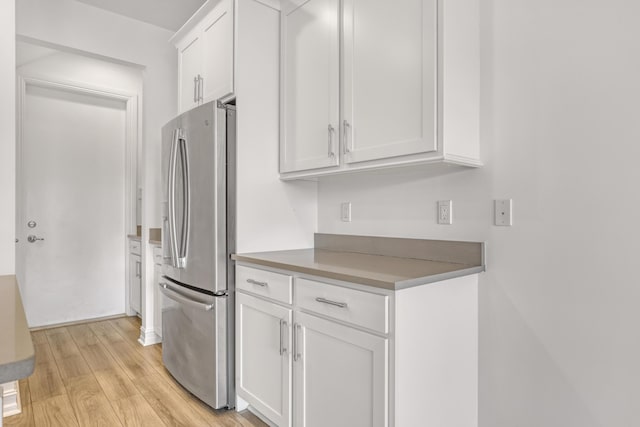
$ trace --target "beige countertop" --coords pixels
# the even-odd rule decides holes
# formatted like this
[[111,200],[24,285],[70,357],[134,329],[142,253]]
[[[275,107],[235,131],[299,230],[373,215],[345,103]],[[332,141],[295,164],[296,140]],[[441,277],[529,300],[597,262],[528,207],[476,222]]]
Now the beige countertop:
[[34,349],[24,310],[15,276],[0,276],[0,384],[24,378],[32,374],[35,366],[35,356]]
[[[231,257],[236,261],[249,263],[332,279],[346,281],[392,290],[397,290],[466,275],[479,273],[485,270],[483,259],[483,244],[472,242],[455,242],[354,236],[316,235],[316,248],[256,253],[236,254]],[[469,256],[469,252],[477,255]]]

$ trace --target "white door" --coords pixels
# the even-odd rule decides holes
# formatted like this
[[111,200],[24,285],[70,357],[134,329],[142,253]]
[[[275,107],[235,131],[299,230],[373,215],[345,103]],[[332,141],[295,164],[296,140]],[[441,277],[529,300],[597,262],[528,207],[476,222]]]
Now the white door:
[[187,41],[184,46],[179,47],[179,69],[180,103],[179,107],[181,113],[199,105],[198,80],[198,76],[201,76],[202,62],[201,39],[198,35]]
[[436,129],[436,0],[345,0],[343,20],[344,30],[343,133],[344,139],[343,143],[347,149],[346,163],[357,162],[433,151],[437,150]]
[[[125,157],[126,107],[124,102],[56,89],[27,85],[24,102],[19,183],[19,212],[16,234],[19,240],[18,247],[17,270],[28,321],[31,327],[125,313]],[[44,240],[28,241],[28,235]],[[33,229],[27,225],[32,220]]]
[[339,0],[310,0],[298,7],[282,10],[282,87],[281,172],[299,171],[339,165],[339,36]]
[[291,383],[291,361],[290,340],[291,310],[263,300],[238,292],[237,296],[236,329],[236,388],[239,396],[245,400],[279,427],[287,427],[291,425]]
[[336,323],[303,313],[296,312],[294,331],[295,336],[294,353],[294,425],[300,427],[381,427],[388,426],[388,340]]
[[233,93],[233,74],[234,24],[233,1],[226,0],[219,3],[209,15],[209,19],[205,25],[202,35],[203,51],[202,87],[204,103]]

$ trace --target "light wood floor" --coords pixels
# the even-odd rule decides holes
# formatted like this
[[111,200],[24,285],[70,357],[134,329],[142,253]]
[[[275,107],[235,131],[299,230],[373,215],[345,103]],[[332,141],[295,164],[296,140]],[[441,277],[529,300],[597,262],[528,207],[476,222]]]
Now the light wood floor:
[[140,321],[135,316],[32,332],[36,356],[36,366],[34,374],[27,379],[19,381],[23,413],[3,419],[6,426],[60,426],[64,427],[109,426],[241,426],[245,427],[266,426],[260,420],[247,411],[240,413],[233,411],[214,411],[182,388],[163,367],[161,357],[161,345],[143,347],[138,344]]

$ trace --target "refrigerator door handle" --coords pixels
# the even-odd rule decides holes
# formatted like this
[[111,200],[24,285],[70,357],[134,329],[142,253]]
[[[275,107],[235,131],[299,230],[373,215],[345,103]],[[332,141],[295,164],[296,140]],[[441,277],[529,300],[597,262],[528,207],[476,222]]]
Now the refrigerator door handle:
[[182,220],[180,242],[178,249],[178,268],[185,268],[186,264],[188,242],[188,238],[190,231],[190,204],[191,188],[188,156],[186,140],[182,137],[179,140],[179,149],[181,165],[183,192]]
[[167,283],[163,282],[159,284],[161,288],[161,292],[166,296],[171,299],[177,302],[193,308],[202,309],[200,310],[209,311],[214,308],[214,304],[207,304],[194,300],[183,295],[169,286]]
[[168,177],[168,215],[169,241],[171,261],[171,265],[175,268],[177,268],[178,248],[176,232],[175,209],[175,195],[176,173],[177,153],[180,129],[174,129],[170,155]]

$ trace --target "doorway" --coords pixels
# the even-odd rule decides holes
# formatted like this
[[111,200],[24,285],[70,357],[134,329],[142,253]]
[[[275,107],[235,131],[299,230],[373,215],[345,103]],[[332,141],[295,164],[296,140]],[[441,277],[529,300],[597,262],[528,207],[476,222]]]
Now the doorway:
[[35,327],[124,314],[127,306],[125,251],[126,245],[125,236],[135,222],[135,179],[134,175],[136,130],[132,123],[137,118],[135,97],[56,82],[21,77],[19,84],[19,110],[16,269],[29,325]]

